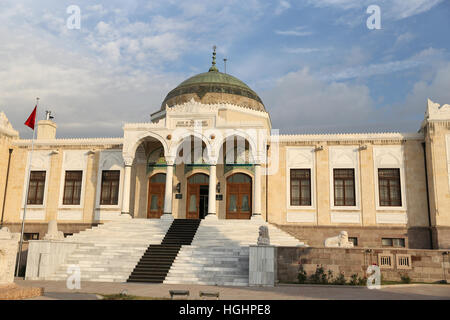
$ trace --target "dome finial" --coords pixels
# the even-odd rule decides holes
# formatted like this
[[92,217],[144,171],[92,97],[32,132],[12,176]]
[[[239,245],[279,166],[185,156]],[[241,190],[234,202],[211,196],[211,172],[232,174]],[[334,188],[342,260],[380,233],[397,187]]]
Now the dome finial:
[[216,48],[217,48],[215,44],[213,47],[213,52],[212,65],[210,69],[209,68],[209,72],[217,72],[219,71],[217,67],[216,66]]

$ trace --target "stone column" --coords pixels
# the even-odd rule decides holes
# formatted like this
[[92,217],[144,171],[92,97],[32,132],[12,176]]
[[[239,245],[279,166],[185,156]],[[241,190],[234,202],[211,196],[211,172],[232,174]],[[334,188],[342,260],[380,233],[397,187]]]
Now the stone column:
[[254,202],[254,209],[252,217],[256,217],[260,218],[261,216],[261,164],[255,164],[254,186],[254,198],[253,196]]
[[131,163],[125,163],[124,178],[123,194],[122,201],[122,215],[126,215],[130,216],[130,200],[131,180]]
[[207,218],[209,219],[213,218],[217,219],[216,208],[216,187],[217,181],[216,168],[216,164],[211,164],[210,166],[209,183],[208,205],[208,213]]
[[172,162],[167,162],[166,173],[165,193],[164,204],[164,213],[161,217],[161,219],[173,220],[172,209],[173,187],[173,174],[174,166]]

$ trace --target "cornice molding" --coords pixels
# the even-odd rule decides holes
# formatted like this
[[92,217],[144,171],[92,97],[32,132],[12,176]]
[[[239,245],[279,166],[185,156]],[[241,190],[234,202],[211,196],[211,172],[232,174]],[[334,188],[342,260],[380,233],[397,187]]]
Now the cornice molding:
[[398,142],[406,140],[424,140],[424,136],[423,133],[356,133],[349,134],[309,134],[287,135],[279,135],[278,138],[280,142],[325,142],[344,142],[348,141],[350,142],[377,141],[381,141]]
[[[109,145],[123,145],[123,138],[74,138],[72,139],[49,139],[35,140],[34,142],[35,146],[89,146],[98,145],[102,146]],[[31,146],[31,142],[30,138],[25,140],[17,140],[13,141],[13,145],[20,147],[23,146]]]

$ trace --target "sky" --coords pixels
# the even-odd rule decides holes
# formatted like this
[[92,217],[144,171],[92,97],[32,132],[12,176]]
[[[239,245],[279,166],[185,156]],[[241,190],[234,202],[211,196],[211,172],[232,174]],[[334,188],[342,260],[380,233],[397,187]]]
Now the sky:
[[[227,72],[248,84],[262,99],[271,117],[273,128],[285,133],[417,132],[424,115],[428,98],[440,104],[450,104],[450,0],[283,0],[205,1],[195,0],[109,1],[65,0],[0,0],[0,107],[22,138],[30,138],[33,132],[23,125],[34,106],[36,97],[40,98],[39,119],[44,118],[44,110],[52,110],[58,127],[56,137],[119,137],[123,135],[123,124],[129,122],[149,122],[151,113],[158,110],[167,93],[188,77],[208,70],[211,64],[212,45],[216,45],[219,71],[223,71],[223,59],[227,57]],[[373,21],[367,10],[372,4],[380,7],[380,29],[368,28],[367,20]],[[67,10],[72,5],[80,7],[80,28],[68,28],[67,22],[74,22]]]

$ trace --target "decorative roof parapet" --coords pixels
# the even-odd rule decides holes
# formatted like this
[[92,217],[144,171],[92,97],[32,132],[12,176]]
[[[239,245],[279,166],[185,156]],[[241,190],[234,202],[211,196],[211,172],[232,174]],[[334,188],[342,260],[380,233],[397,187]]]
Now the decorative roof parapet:
[[123,127],[124,130],[129,129],[137,129],[141,128],[145,129],[152,128],[161,128],[161,129],[165,128],[165,126],[164,122],[159,122],[155,123],[151,122],[144,122],[138,123],[140,122],[136,123],[125,123]]
[[[123,138],[70,138],[68,139],[49,139],[35,140],[34,143],[37,146],[81,146],[104,145],[123,145]],[[12,143],[16,146],[31,146],[31,139],[20,139],[22,140],[17,140]]]
[[228,109],[241,112],[243,111],[247,113],[265,117],[268,118],[268,114],[266,111],[251,109],[253,108],[233,104],[227,103],[206,104],[201,102],[196,101],[192,98],[190,101],[170,107],[166,104],[165,110],[167,114],[171,113],[182,112],[192,112],[193,109],[200,108],[207,111],[214,111],[222,109]]
[[423,140],[424,138],[423,133],[409,133],[387,132],[382,133],[354,133],[332,134],[309,134],[287,135],[279,135],[279,141],[282,142],[307,141],[351,141],[390,140]]
[[428,99],[427,109],[425,113],[425,120],[450,120],[450,106],[449,104],[439,105],[438,103],[434,103],[432,100]]
[[19,136],[18,131],[14,130],[14,129],[6,116],[4,112],[0,112],[0,134],[4,134],[9,136],[12,137],[17,137]]

